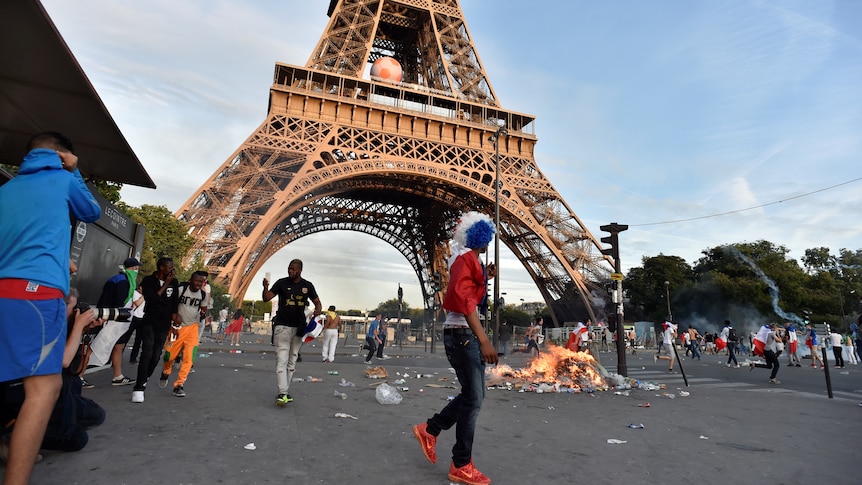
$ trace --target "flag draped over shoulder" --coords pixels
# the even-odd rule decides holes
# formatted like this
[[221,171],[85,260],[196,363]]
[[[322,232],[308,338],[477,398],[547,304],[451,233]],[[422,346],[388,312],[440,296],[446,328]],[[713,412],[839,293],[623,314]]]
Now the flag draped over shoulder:
[[767,342],[769,331],[770,333],[771,329],[768,325],[764,325],[758,331],[754,338],[754,347],[753,351],[755,355],[762,356],[764,355],[764,350]]

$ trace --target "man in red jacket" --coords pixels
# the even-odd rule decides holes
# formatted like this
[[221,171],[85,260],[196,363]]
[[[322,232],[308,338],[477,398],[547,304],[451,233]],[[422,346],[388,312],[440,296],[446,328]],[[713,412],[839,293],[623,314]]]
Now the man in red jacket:
[[436,440],[441,431],[456,425],[456,442],[452,450],[452,460],[448,476],[450,481],[472,485],[491,484],[491,480],[472,465],[472,446],[476,423],[485,392],[485,363],[498,364],[498,354],[481,326],[477,308],[486,293],[487,279],[494,277],[496,269],[493,265],[488,265],[487,278],[478,254],[484,253],[496,230],[490,218],[475,211],[463,214],[456,227],[452,243],[449,263],[450,279],[442,306],[447,312],[443,335],[446,354],[461,384],[461,392],[440,411],[424,423],[413,426],[413,431],[427,459],[432,463],[436,463]]

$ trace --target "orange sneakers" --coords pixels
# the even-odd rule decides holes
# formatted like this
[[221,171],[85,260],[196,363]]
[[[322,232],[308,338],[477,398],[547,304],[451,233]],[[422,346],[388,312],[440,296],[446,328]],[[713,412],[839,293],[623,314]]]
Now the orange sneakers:
[[427,432],[427,423],[423,423],[419,425],[415,425],[412,427],[413,433],[419,442],[422,448],[422,450],[425,456],[432,464],[437,462],[437,457],[435,449],[437,438]]
[[448,477],[450,481],[470,485],[488,485],[492,482],[488,477],[474,467],[472,459],[468,464],[460,468],[456,468],[453,462],[450,466]]

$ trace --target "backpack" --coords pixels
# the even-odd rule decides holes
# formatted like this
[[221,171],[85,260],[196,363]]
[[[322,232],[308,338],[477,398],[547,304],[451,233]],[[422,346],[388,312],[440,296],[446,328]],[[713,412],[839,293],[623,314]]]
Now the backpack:
[[[200,290],[201,294],[201,300],[198,306],[199,311],[202,319],[204,316],[204,312],[203,314],[202,307],[203,303],[207,301],[206,296],[206,292],[201,288]],[[182,298],[189,286],[189,282],[179,284],[180,292],[178,297],[178,301]]]
[[735,329],[731,328],[729,331],[728,338],[730,342],[737,342],[737,335],[735,331]]

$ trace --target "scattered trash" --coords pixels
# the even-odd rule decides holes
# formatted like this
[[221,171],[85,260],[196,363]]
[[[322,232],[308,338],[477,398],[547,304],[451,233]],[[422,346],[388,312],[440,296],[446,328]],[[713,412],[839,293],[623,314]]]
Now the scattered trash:
[[245,367],[253,367],[253,364],[249,363],[244,364]]
[[447,396],[447,400],[450,401],[454,400],[456,396],[452,395],[448,395],[450,396]]
[[397,385],[400,385],[405,383],[405,380],[403,379],[398,379],[393,382],[393,383]]
[[638,408],[639,407],[649,408],[650,407],[650,403],[649,402],[645,402],[647,403],[638,404]]
[[255,444],[254,443],[250,443],[246,445],[245,444],[244,449],[249,450],[255,450],[256,448]]
[[210,357],[210,355],[206,353],[199,353],[198,356],[200,358],[206,358]]
[[339,386],[344,387],[355,387],[355,384],[352,382],[347,381],[346,379],[342,378],[340,384],[339,382]]
[[420,393],[424,393],[424,389],[420,389],[419,391]]
[[541,383],[536,391],[537,392],[541,393],[548,392],[555,392],[556,390],[554,386],[546,383]]
[[687,397],[691,394],[689,392],[685,391],[680,391],[679,394],[682,397]]
[[339,371],[335,370],[331,370],[333,371],[328,371],[328,374],[331,375],[339,375]]
[[300,377],[294,377],[292,380],[292,382],[303,382],[306,380]]
[[624,444],[628,442],[624,440],[612,439],[608,439],[607,442],[609,444]]
[[235,354],[240,354],[243,352],[240,350],[231,350],[230,353]]
[[637,425],[633,424],[635,423],[630,423],[628,426],[628,428],[635,429],[644,429],[644,425],[641,423]]
[[840,374],[844,375],[848,375],[851,373],[848,371],[841,371]]
[[354,416],[344,413],[337,413],[336,412],[335,417],[340,418],[348,418],[356,420],[358,420],[358,418]]
[[664,393],[662,394],[665,398],[666,397],[669,399],[675,399],[675,394],[671,393]]
[[400,404],[402,397],[395,388],[385,383],[380,384],[375,391],[376,400],[381,404],[387,405],[388,404]]
[[701,439],[706,440],[710,439],[707,437],[702,435],[698,437]]
[[618,391],[614,392],[615,395],[628,396],[630,395],[630,391],[626,390],[627,391]]
[[365,374],[367,378],[376,379],[384,379],[388,377],[388,374],[385,368],[381,366],[373,367],[365,369]]
[[399,390],[403,392],[405,391],[409,391],[409,387],[405,386],[404,387],[396,388]]
[[339,397],[343,400],[345,400],[348,398],[346,394],[338,391],[337,390],[333,392],[335,397]]
[[551,410],[555,410],[555,407],[553,406],[549,406],[548,409]]

